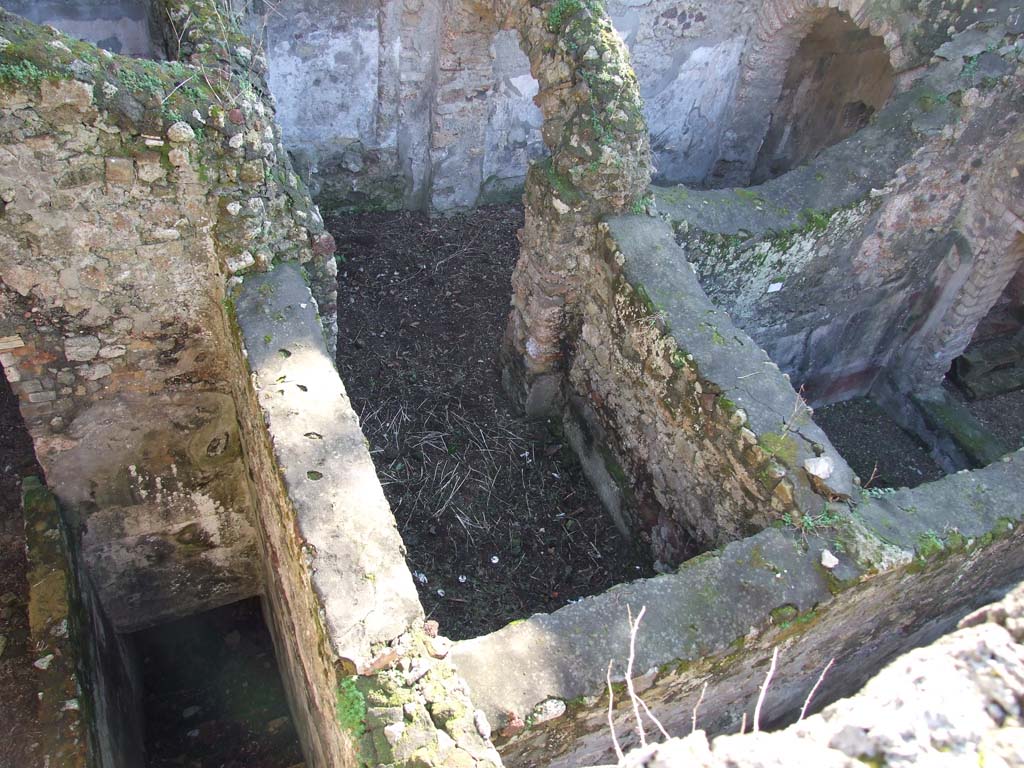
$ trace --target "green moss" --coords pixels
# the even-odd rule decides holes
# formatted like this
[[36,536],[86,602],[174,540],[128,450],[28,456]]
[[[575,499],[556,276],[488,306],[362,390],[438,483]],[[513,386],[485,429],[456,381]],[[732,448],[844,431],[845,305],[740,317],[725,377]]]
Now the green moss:
[[667,188],[660,188],[657,195],[668,203],[677,204],[683,204],[688,200],[690,193],[688,189],[682,186]]
[[548,12],[546,21],[546,25],[549,31],[556,34],[562,31],[569,19],[583,8],[583,4],[578,0],[557,0],[551,7]]
[[773,609],[770,613],[771,618],[773,623],[777,625],[784,625],[789,626],[789,623],[795,620],[799,615],[799,609],[794,605],[790,604],[786,604]]
[[737,188],[733,191],[735,195],[743,200],[753,203],[756,205],[763,205],[765,202],[761,195],[749,189],[743,188]]
[[43,80],[49,78],[60,78],[62,74],[49,70],[42,70],[30,61],[19,61],[14,63],[0,63],[0,84],[22,86],[20,87],[37,86]]
[[144,70],[127,67],[123,67],[118,71],[117,78],[127,88],[134,91],[152,95],[164,93],[164,81],[155,74]]
[[782,463],[791,466],[795,464],[798,451],[798,447],[792,436],[785,433],[769,433],[761,435],[758,442],[762,449],[771,456],[777,459]]
[[336,717],[339,724],[348,731],[357,739],[365,733],[366,701],[364,695],[358,688],[354,677],[347,677],[340,682],[337,689],[336,708]]
[[568,177],[559,173],[551,159],[547,157],[539,166],[543,171],[551,189],[555,195],[565,203],[571,205],[575,205],[581,201],[582,197],[579,191]]
[[800,216],[807,224],[805,229],[814,232],[822,232],[827,228],[828,224],[834,212],[827,212],[810,209],[805,209],[800,212]]
[[932,531],[928,531],[920,535],[917,540],[915,546],[915,552],[918,558],[925,560],[929,559],[944,550],[943,542],[936,532]]

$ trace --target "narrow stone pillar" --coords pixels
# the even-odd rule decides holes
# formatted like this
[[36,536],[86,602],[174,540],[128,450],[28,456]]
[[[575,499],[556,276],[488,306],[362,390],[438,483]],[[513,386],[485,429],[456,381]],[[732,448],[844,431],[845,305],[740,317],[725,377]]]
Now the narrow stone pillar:
[[498,13],[516,27],[541,91],[535,100],[545,116],[543,135],[552,157],[531,167],[527,177],[525,194],[526,214],[519,261],[513,276],[513,300],[503,348],[503,380],[510,395],[531,417],[544,418],[559,410],[566,358],[572,342],[574,309],[578,291],[578,276],[596,250],[597,224],[603,217],[641,206],[650,180],[650,146],[637,83],[627,51],[601,5],[595,0],[546,2],[534,5],[519,0]]

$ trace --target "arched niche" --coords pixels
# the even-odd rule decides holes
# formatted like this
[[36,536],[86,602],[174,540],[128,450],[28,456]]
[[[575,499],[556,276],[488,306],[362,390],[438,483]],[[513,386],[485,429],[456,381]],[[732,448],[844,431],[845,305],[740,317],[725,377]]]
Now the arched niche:
[[[741,69],[734,102],[726,120],[716,159],[706,182],[711,187],[747,186],[759,168],[761,181],[771,176],[766,171],[774,157],[789,151],[806,160],[818,150],[852,133],[863,123],[865,108],[878,109],[894,88],[885,73],[895,72],[903,62],[897,33],[876,18],[869,19],[869,7],[861,0],[764,0],[741,57]],[[793,113],[822,90],[814,83],[831,81],[845,92],[828,94],[832,98],[844,98],[843,105],[852,104],[848,113],[829,118],[823,105],[819,114],[802,116]],[[859,83],[859,72],[842,71],[842,63],[833,67],[835,55],[843,55],[851,68],[861,66],[861,54],[879,68],[880,81]],[[832,140],[818,146],[815,140],[792,143],[793,130],[798,124],[811,139]],[[879,40],[890,63],[887,71],[880,61]],[[786,121],[787,113],[798,119]]]
[[751,183],[757,184],[780,175],[812,158],[821,150],[849,136],[866,125],[873,115],[882,108],[894,89],[895,75],[883,40],[869,31],[858,27],[848,14],[829,8],[803,38],[789,62],[779,98],[768,116],[769,127],[754,161]]

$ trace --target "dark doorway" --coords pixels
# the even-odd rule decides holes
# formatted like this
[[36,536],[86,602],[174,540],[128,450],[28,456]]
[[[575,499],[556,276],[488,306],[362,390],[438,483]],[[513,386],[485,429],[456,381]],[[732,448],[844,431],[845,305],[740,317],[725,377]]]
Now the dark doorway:
[[147,767],[154,768],[290,768],[304,762],[276,662],[271,637],[262,615],[260,599],[254,598],[132,634],[141,668],[145,715]]

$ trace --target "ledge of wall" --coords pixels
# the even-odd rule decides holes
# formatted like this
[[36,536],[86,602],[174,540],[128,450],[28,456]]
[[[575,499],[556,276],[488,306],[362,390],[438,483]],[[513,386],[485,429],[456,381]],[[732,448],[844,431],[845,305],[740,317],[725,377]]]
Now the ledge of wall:
[[685,556],[678,543],[694,538],[702,547],[717,546],[754,532],[786,516],[796,520],[821,515],[827,500],[849,497],[853,492],[853,473],[833,447],[787,379],[752,340],[707,299],[668,224],[650,217],[624,216],[609,220],[599,258],[592,259],[580,332],[570,374],[570,384],[585,440],[576,435],[574,446],[584,457],[584,467],[600,488],[616,482],[632,520],[625,526],[651,537],[655,557],[672,566]]
[[[628,650],[627,609],[648,608],[637,638],[635,687],[671,734],[688,734],[692,713],[705,682],[708,686],[700,707],[700,725],[711,734],[738,732],[743,713],[750,717],[773,648],[780,649],[779,667],[762,715],[762,726],[791,720],[830,658],[836,662],[815,698],[818,707],[856,690],[890,658],[946,633],[966,612],[998,597],[1019,580],[1024,564],[1024,510],[1018,502],[1024,492],[1024,451],[1018,451],[985,469],[957,474],[912,490],[861,499],[836,510],[834,518],[808,529],[771,529],[684,564],[676,573],[625,585],[549,614],[535,616],[483,637],[457,643],[452,653],[458,670],[468,682],[476,702],[508,737],[498,745],[507,766],[549,765],[556,768],[614,762],[608,730],[605,679],[608,662],[614,660],[613,681],[622,682]],[[614,714],[617,732],[627,748],[636,743],[631,707],[616,684]],[[508,729],[512,712],[533,727]],[[839,562],[831,569],[822,564],[826,548]],[[494,658],[506,660],[496,669]]]
[[237,351],[251,370],[251,381],[239,381],[236,387],[244,449],[256,510],[256,519],[267,577],[265,597],[279,661],[307,758],[318,766],[355,765],[356,740],[336,720],[340,680],[354,674],[371,672],[375,658],[391,641],[422,620],[422,610],[404,558],[404,549],[355,415],[329,353],[311,292],[296,264],[281,264],[269,273],[249,277],[242,286],[234,306],[242,345]]
[[726,768],[761,768],[783,764],[819,765],[914,764],[949,761],[968,763],[1011,765],[1020,761],[1021,727],[1019,702],[1024,695],[1024,584],[1020,584],[999,603],[991,604],[962,619],[956,631],[928,646],[900,656],[867,683],[855,696],[838,701],[824,711],[782,731],[724,735],[710,742],[703,731],[629,753],[622,765],[632,768]]

